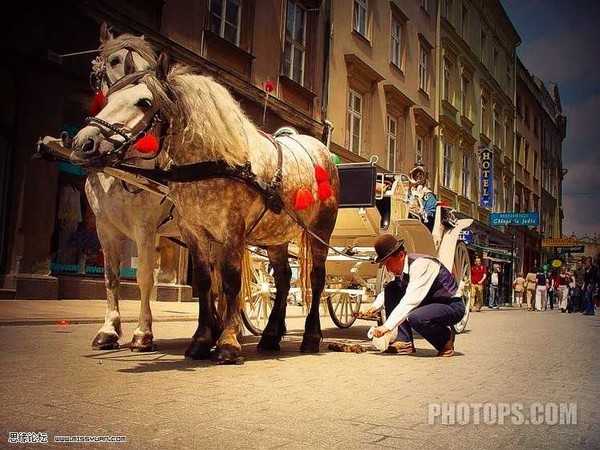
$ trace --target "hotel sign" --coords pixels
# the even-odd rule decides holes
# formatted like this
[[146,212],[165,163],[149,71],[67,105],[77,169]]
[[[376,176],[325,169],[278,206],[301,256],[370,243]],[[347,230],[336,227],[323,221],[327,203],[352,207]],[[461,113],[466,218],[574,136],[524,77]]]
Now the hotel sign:
[[494,191],[493,186],[493,150],[489,147],[482,147],[479,154],[480,160],[480,205],[485,208],[492,209],[493,207],[493,195]]

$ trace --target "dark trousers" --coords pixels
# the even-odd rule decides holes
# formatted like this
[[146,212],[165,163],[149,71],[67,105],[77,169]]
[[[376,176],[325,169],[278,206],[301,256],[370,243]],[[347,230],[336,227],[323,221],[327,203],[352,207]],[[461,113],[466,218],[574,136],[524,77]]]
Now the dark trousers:
[[[449,303],[431,303],[419,306],[409,313],[407,320],[398,327],[398,336],[397,340],[405,342],[413,342],[413,337],[412,330],[415,330],[435,348],[439,351],[441,351],[450,338],[452,332],[450,327],[460,321],[464,315],[465,311],[465,307],[461,298],[452,299]],[[401,280],[397,279],[387,284],[385,291],[385,313],[389,315],[398,304],[406,291],[406,283]]]

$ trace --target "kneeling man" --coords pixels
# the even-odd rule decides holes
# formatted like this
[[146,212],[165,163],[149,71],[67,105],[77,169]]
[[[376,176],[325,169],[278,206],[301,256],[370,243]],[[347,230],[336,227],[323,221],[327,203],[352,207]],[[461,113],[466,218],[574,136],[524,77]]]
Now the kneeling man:
[[383,265],[396,276],[396,280],[403,279],[405,285],[396,289],[388,285],[385,291],[386,323],[374,329],[374,336],[380,337],[398,327],[398,339],[393,345],[395,353],[415,353],[412,331],[414,329],[438,351],[438,356],[454,356],[454,330],[452,326],[460,321],[465,313],[465,307],[459,292],[457,283],[452,273],[447,270],[445,266],[434,257],[406,253],[402,240],[397,240],[392,234],[384,234],[377,239],[375,246],[377,257],[376,262]]

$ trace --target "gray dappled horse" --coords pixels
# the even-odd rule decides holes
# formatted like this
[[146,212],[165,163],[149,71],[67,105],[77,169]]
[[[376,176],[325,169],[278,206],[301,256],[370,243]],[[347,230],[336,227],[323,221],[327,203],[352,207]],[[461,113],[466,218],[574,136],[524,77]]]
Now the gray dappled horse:
[[[191,252],[198,281],[199,313],[197,329],[185,356],[197,359],[209,357],[212,347],[216,345],[216,357],[219,362],[230,363],[240,361],[241,347],[237,339],[243,295],[239,295],[243,254],[247,244],[266,248],[275,273],[276,297],[272,312],[259,344],[259,350],[277,350],[285,329],[284,319],[291,274],[288,258],[288,243],[299,238],[303,230],[297,223],[302,223],[315,235],[308,235],[312,267],[310,275],[312,299],[301,347],[302,352],[318,352],[322,337],[319,318],[319,301],[325,282],[325,264],[327,247],[337,216],[339,185],[337,170],[326,147],[319,141],[307,135],[286,134],[275,141],[262,133],[253,125],[227,90],[211,78],[192,73],[189,67],[178,66],[170,70],[166,56],[161,55],[155,72],[138,72],[130,65],[124,71],[130,80],[110,95],[107,106],[76,135],[71,160],[84,165],[115,164],[113,154],[131,154],[131,145],[145,132],[161,133],[160,152],[167,153],[177,167],[201,164],[235,172],[235,177],[223,176],[192,180],[173,179],[169,182],[170,196],[178,212],[178,226]],[[249,172],[260,182],[272,185],[281,173],[281,183],[274,183],[285,210],[278,212],[252,184],[233,178],[247,176]],[[210,298],[210,289],[215,280],[220,280],[222,296],[218,299],[225,304],[222,323]],[[324,169],[320,176],[329,179],[329,195],[322,196],[316,168]],[[309,192],[311,203],[304,208],[297,207],[298,194],[303,189]],[[169,126],[162,130],[156,128],[156,121]]]
[[[138,256],[137,281],[140,291],[140,307],[139,322],[134,332],[130,347],[134,351],[150,351],[153,347],[152,318],[150,306],[150,298],[154,285],[154,270],[157,264],[156,237],[158,227],[169,214],[170,202],[164,202],[156,195],[130,187],[113,177],[92,169],[88,171],[85,190],[90,205],[96,217],[97,233],[104,253],[107,296],[107,309],[104,323],[93,339],[92,344],[93,349],[108,349],[119,348],[118,340],[122,333],[119,308],[119,294],[121,247],[126,238],[136,242]],[[154,69],[156,65],[156,54],[144,38],[125,34],[115,38],[106,25],[102,23],[100,31],[100,56],[95,60],[96,68],[96,80],[103,93],[107,95],[109,87],[124,76],[126,63],[132,65],[138,70]],[[160,227],[164,233],[173,234],[171,230]]]

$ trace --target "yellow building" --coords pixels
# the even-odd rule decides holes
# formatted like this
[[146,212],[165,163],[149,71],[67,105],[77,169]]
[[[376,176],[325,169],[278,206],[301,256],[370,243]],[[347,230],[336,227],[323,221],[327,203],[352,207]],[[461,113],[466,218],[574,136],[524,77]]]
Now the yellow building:
[[[461,212],[486,224],[491,211],[513,211],[514,134],[515,51],[521,40],[499,1],[442,0],[440,9],[439,58],[438,73],[440,84],[437,109],[439,113],[436,186],[440,197]],[[493,209],[484,208],[479,205],[479,150],[480,146],[490,146],[494,149]]]
[[436,125],[434,107],[437,90],[435,72],[435,50],[437,2],[431,0],[413,1],[331,0],[330,73],[328,87],[327,119],[332,122],[334,128],[330,148],[348,161],[368,160],[373,156],[378,157],[378,166],[393,172],[407,172],[417,162],[425,163],[431,175],[434,166],[433,143],[433,132]]

